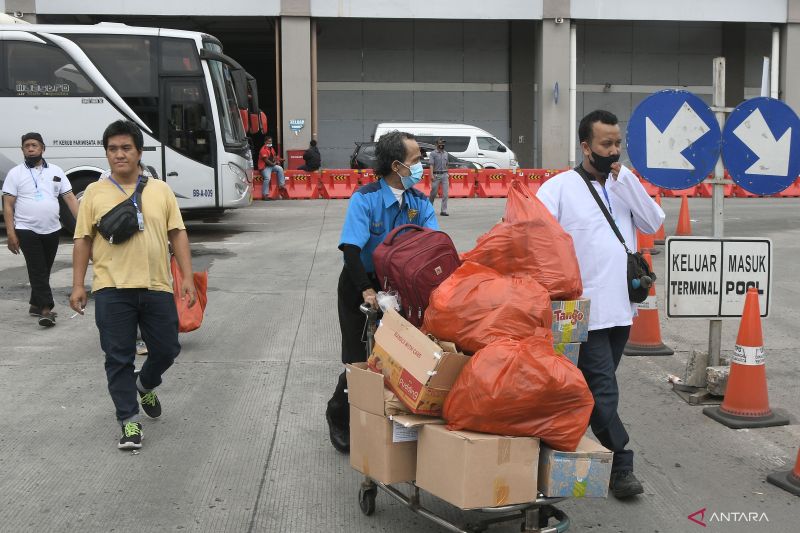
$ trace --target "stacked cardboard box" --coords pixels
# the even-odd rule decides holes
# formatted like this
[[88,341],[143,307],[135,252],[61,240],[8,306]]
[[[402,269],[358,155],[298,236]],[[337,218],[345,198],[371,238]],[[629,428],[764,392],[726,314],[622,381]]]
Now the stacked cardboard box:
[[578,300],[558,301],[551,301],[552,317],[552,332],[554,340],[554,348],[556,352],[566,357],[577,366],[580,344],[588,339],[588,326],[590,302],[587,298]]
[[591,439],[584,437],[579,444],[576,452],[565,452],[554,450],[546,446],[542,447],[539,462],[539,478],[538,487],[540,492],[547,497],[602,498],[607,496],[613,457],[613,453]]

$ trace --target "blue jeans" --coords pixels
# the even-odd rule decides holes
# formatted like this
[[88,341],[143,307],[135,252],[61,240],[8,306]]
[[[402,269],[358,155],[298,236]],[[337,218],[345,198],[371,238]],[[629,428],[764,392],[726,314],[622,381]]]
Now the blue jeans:
[[271,178],[273,171],[275,171],[277,175],[278,179],[278,187],[283,188],[285,185],[284,169],[278,165],[272,166],[267,166],[260,172],[264,179],[262,187],[262,193],[264,197],[268,197]]
[[173,293],[143,289],[126,289],[106,288],[94,292],[96,324],[99,330],[101,347],[105,355],[105,367],[110,395],[115,406],[117,419],[121,424],[139,420],[139,409],[134,362],[136,352],[137,326],[148,349],[148,355],[138,377],[144,390],[152,390],[162,383],[162,375],[173,363],[181,349],[178,339],[178,318]]
[[593,432],[602,445],[613,452],[612,472],[633,470],[633,451],[625,449],[630,439],[618,414],[619,387],[616,377],[616,370],[620,362],[624,347],[628,339],[631,326],[621,326],[589,331],[588,340],[581,344],[578,365],[596,402],[590,418],[590,424]]

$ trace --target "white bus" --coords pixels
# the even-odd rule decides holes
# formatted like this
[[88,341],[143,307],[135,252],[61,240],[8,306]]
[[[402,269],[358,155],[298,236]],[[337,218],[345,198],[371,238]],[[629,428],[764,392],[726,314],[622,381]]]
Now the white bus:
[[109,167],[102,146],[102,134],[107,125],[120,118],[137,122],[144,132],[143,166],[172,187],[182,211],[211,216],[227,209],[249,205],[251,197],[252,156],[245,129],[260,128],[255,81],[233,60],[223,54],[221,43],[210,35],[194,32],[103,23],[95,25],[0,25],[0,180],[21,161],[20,137],[28,131],[41,132],[46,144],[45,159],[63,168],[78,196]]

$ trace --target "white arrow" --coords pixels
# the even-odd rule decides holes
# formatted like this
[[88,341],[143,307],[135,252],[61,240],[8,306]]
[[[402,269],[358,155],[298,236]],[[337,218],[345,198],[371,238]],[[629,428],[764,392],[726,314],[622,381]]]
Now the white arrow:
[[680,153],[710,130],[708,126],[695,112],[688,102],[684,102],[663,133],[658,128],[649,117],[646,117],[646,138],[647,168],[653,168],[691,170],[696,168]]
[[782,176],[788,175],[792,128],[786,130],[780,139],[776,140],[768,126],[760,110],[756,108],[734,131],[735,135],[743,142],[760,158],[746,170],[746,174]]

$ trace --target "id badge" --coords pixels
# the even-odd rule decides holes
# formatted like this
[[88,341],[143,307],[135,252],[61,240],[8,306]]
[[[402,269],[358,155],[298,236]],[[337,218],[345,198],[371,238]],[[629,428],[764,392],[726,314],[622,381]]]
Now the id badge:
[[43,194],[41,191],[37,190],[34,196],[35,201],[42,201],[44,198]]
[[141,212],[137,212],[137,219],[139,231],[144,231],[144,223],[143,216]]

